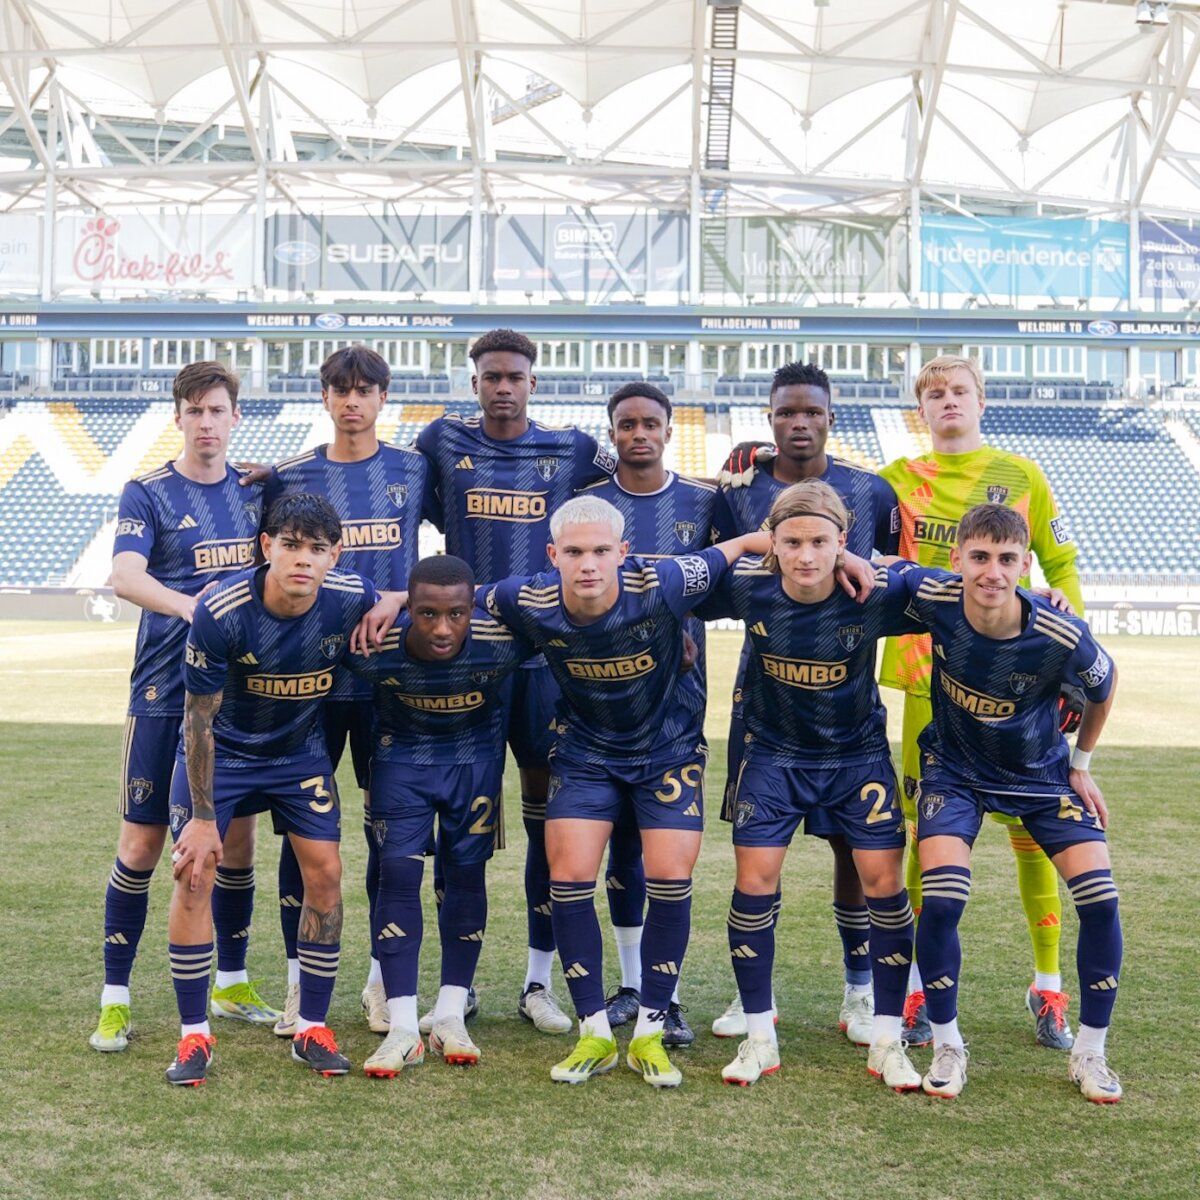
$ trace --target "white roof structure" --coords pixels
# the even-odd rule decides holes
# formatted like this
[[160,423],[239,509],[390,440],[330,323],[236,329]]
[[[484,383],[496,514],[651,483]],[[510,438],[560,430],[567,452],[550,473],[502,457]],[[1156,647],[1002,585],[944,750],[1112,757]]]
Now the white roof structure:
[[971,211],[1035,211],[1038,204],[1126,216],[1135,209],[1184,218],[1200,209],[1200,3],[1120,0],[748,0],[720,5],[701,0],[0,0],[0,201],[8,211],[44,208],[50,190],[57,208],[193,203],[234,211],[255,204],[332,208],[381,202],[489,208],[533,202],[683,208],[718,204],[727,212],[902,211],[916,200]]

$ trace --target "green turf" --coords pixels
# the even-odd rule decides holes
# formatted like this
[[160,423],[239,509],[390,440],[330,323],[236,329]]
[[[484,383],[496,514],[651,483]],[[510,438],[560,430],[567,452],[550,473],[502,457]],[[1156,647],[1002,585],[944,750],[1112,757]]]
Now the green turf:
[[[87,1047],[101,978],[101,899],[116,837],[116,781],[131,631],[61,624],[0,624],[3,801],[0,805],[1,1093],[0,1196],[453,1197],[723,1197],[727,1196],[1168,1197],[1194,1193],[1200,1087],[1195,1066],[1194,884],[1193,821],[1200,761],[1194,722],[1200,707],[1200,643],[1117,639],[1111,645],[1123,675],[1111,736],[1096,755],[1097,774],[1114,810],[1112,835],[1128,952],[1110,1052],[1126,1086],[1126,1102],[1112,1110],[1087,1105],[1066,1082],[1064,1057],[1036,1048],[1021,998],[1031,964],[1006,842],[997,826],[985,829],[975,860],[976,888],[963,927],[966,956],[961,1018],[972,1048],[970,1088],[954,1104],[889,1093],[865,1076],[864,1055],[836,1032],[840,950],[829,913],[829,857],[822,845],[803,838],[788,861],[777,968],[783,1072],[747,1091],[723,1088],[717,1072],[737,1048],[706,1031],[734,992],[723,925],[733,873],[727,831],[713,812],[696,878],[695,927],[682,987],[698,1043],[679,1057],[687,1082],[677,1094],[654,1093],[625,1069],[578,1089],[550,1084],[547,1070],[571,1043],[532,1032],[514,1013],[524,965],[523,838],[519,820],[508,817],[509,845],[492,863],[489,930],[478,978],[484,1013],[473,1027],[485,1057],[476,1070],[449,1068],[435,1060],[396,1081],[320,1080],[305,1073],[269,1033],[222,1023],[212,1080],[198,1091],[170,1089],[161,1078],[174,1048],[176,1021],[164,953],[168,874],[154,878],[150,919],[133,982],[137,1035],[127,1054],[99,1056]],[[344,966],[330,1018],[356,1065],[377,1043],[357,1013],[367,954],[362,841],[347,805]],[[278,847],[265,833],[259,853],[260,902],[249,963],[270,997],[282,1001],[282,956],[272,884]],[[723,634],[713,642],[713,733],[723,722],[735,639]],[[1063,928],[1068,989],[1073,991],[1075,921],[1068,911]],[[714,737],[708,793],[720,795],[725,746]],[[421,991],[432,997],[436,952],[425,955]]]

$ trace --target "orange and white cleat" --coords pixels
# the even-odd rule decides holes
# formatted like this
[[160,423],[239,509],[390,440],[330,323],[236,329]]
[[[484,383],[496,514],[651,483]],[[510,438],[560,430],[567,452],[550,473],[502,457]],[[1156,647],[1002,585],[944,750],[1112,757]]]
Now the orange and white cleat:
[[429,1046],[431,1051],[441,1056],[447,1064],[471,1066],[478,1064],[481,1052],[468,1033],[462,1016],[455,1015],[443,1018],[435,1022],[429,1035]]
[[762,1077],[776,1074],[781,1067],[778,1045],[773,1039],[765,1036],[749,1036],[740,1043],[736,1058],[722,1069],[722,1079],[727,1084],[744,1087],[751,1086]]
[[375,1052],[365,1061],[363,1069],[367,1076],[377,1078],[393,1078],[406,1068],[422,1064],[424,1060],[425,1046],[419,1034],[399,1027],[393,1027]]
[[870,1075],[881,1080],[886,1086],[899,1093],[920,1089],[922,1081],[921,1076],[914,1068],[906,1053],[906,1044],[899,1039],[870,1045],[867,1068]]

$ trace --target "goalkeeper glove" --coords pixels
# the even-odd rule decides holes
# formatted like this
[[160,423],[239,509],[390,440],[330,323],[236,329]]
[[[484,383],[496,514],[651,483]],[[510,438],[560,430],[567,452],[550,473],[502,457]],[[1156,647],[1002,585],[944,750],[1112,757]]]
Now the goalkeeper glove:
[[746,487],[751,484],[759,468],[768,469],[777,452],[775,444],[762,444],[751,442],[743,442],[733,447],[728,458],[716,477],[718,486],[732,488]]
[[1062,683],[1058,703],[1059,729],[1065,736],[1077,732],[1080,726],[1086,698],[1083,690],[1069,683]]

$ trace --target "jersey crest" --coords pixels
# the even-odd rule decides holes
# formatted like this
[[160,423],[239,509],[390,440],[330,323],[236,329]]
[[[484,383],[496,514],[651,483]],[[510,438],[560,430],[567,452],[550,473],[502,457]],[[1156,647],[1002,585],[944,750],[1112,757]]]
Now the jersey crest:
[[1004,504],[1008,497],[1010,489],[1006,486],[1002,485],[989,485],[986,490],[987,499],[988,503],[995,504]]
[[560,460],[556,457],[546,456],[536,458],[536,468],[540,476],[543,480],[548,482],[556,476],[560,465]]
[[1009,675],[1009,685],[1014,694],[1021,695],[1037,683],[1037,676],[1033,674],[1015,672]]
[[407,501],[408,493],[408,485],[403,483],[392,483],[387,486],[385,490],[388,498],[395,508],[402,509]]
[[682,520],[675,523],[674,528],[676,536],[685,547],[690,547],[695,539],[697,532],[697,524],[693,521]]
[[344,635],[339,634],[329,636],[323,639],[320,644],[322,654],[328,659],[332,660],[337,658],[341,651],[345,641]]
[[836,634],[838,642],[849,652],[854,650],[862,640],[864,633],[864,626],[860,624],[839,626]]

